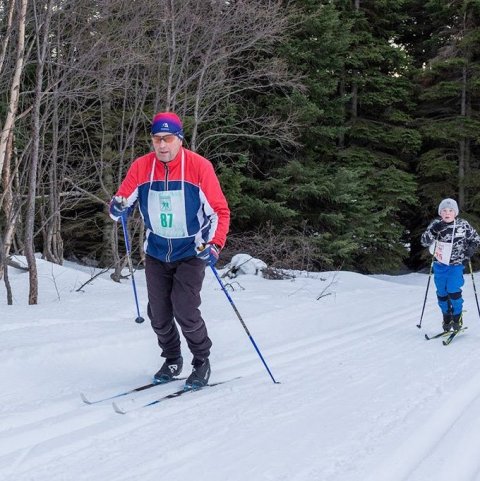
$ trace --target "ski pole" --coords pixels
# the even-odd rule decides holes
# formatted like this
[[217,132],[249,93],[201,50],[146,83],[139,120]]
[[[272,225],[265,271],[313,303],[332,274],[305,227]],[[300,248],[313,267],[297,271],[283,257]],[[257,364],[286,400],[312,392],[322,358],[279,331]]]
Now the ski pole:
[[138,299],[135,280],[134,277],[134,272],[131,257],[130,247],[125,217],[126,216],[122,215],[121,219],[125,242],[126,248],[126,252],[130,274],[131,274],[132,284],[136,306],[137,313],[137,317],[134,321],[139,324],[144,322],[144,318],[140,314],[139,304]]
[[420,320],[418,325],[417,323],[417,328],[421,328],[422,321],[424,313],[426,302],[428,294],[429,286],[430,284],[433,267],[433,263],[434,263],[433,259],[432,259],[427,285],[425,296],[422,309]]
[[471,272],[472,281],[477,307],[478,312],[480,317],[480,308],[477,293],[475,284],[474,277],[471,260],[469,260],[470,274]]
[[258,347],[250,333],[238,310],[220,278],[217,271],[213,265],[210,266],[216,278],[232,307],[243,327],[254,347],[261,360],[272,380],[276,384],[280,384],[280,382],[276,381],[271,372]]

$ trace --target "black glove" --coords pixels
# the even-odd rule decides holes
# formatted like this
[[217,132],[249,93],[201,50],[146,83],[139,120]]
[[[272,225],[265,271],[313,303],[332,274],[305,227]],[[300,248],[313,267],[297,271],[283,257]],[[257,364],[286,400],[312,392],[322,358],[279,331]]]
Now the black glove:
[[432,225],[430,229],[431,233],[436,237],[447,225],[445,222],[441,221],[438,221]]
[[477,248],[476,246],[468,246],[466,249],[465,253],[465,257],[470,260],[476,252]]
[[470,266],[471,258],[475,253],[477,248],[478,247],[470,245],[465,248],[465,255],[464,253],[465,258],[462,263],[465,268],[467,268]]

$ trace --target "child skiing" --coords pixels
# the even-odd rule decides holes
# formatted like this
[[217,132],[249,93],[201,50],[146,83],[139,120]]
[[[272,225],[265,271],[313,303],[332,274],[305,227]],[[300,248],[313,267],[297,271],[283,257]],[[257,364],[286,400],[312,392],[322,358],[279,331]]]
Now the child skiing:
[[471,257],[480,245],[480,237],[474,228],[465,220],[458,217],[459,209],[456,201],[450,198],[441,201],[438,208],[438,213],[441,218],[433,220],[421,237],[422,246],[429,247],[435,258],[433,265],[434,280],[437,291],[438,304],[443,314],[443,331],[458,331],[463,325],[462,312],[463,301],[462,293],[464,265]]

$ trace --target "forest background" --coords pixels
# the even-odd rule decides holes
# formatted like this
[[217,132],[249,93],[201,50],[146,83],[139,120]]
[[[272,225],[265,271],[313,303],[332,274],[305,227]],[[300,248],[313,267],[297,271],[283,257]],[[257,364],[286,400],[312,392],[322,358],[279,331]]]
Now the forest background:
[[[439,201],[446,196],[457,198],[462,216],[480,229],[480,0],[0,0],[0,273],[9,292],[8,267],[11,254],[26,255],[30,279],[29,303],[36,304],[38,295],[35,252],[60,265],[67,258],[114,270],[117,279],[126,262],[121,228],[107,216],[107,206],[133,159],[151,150],[149,128],[155,111],[173,110],[183,119],[187,146],[213,161],[232,211],[231,235],[222,257],[227,261],[235,252],[247,252],[275,267],[315,270],[348,269],[364,273],[395,272],[430,265],[419,243],[420,234],[436,213]],[[133,259],[141,266],[143,229],[137,213],[129,222]]]

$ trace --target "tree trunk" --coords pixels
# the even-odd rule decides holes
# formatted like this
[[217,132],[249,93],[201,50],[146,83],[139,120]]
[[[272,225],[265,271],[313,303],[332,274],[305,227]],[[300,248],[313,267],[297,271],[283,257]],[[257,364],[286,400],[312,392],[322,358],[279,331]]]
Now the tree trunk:
[[[14,188],[18,181],[18,165],[11,166],[13,157],[13,134],[12,132],[7,141],[7,146],[3,174],[1,180],[3,188],[3,201],[1,204],[4,214],[4,233],[0,247],[2,251],[3,255],[0,259],[0,280],[4,272],[2,262],[6,262],[10,253],[11,246],[16,232],[18,219],[21,211],[21,205],[18,199],[18,194],[13,194],[19,190]],[[16,172],[16,175],[11,174]]]
[[12,28],[14,8],[17,0],[10,0],[10,5],[7,18],[7,26],[0,52],[0,73],[2,70],[5,59],[6,54],[8,45],[10,39]]
[[0,172],[2,172],[7,150],[8,139],[14,126],[16,113],[17,113],[20,90],[20,81],[24,65],[25,43],[25,28],[26,20],[27,0],[21,0],[18,25],[17,58],[13,77],[10,89],[10,100],[5,121],[0,138]]
[[51,160],[48,166],[48,200],[45,206],[45,215],[46,219],[44,227],[44,236],[43,257],[47,260],[61,265],[63,262],[63,240],[61,234],[61,226],[60,203],[59,199],[60,187],[58,177],[58,166],[57,159],[58,155],[59,133],[59,119],[58,92],[56,89],[53,95],[52,132],[52,145]]
[[[468,145],[468,139],[464,136],[459,143],[459,153],[458,176],[458,183],[459,187],[458,196],[459,207],[461,211],[465,205],[465,182],[466,162]],[[461,106],[461,111],[460,115],[464,120],[466,118],[467,106],[467,66],[464,64],[462,71],[462,83]]]
[[7,293],[7,305],[13,305],[13,299],[11,287],[9,280],[8,273],[8,264],[6,256],[5,257],[3,248],[4,244],[4,239],[0,230],[0,263],[1,273],[3,277]]
[[[345,85],[345,70],[343,67],[342,73],[339,84],[339,95],[342,102],[342,124],[344,125],[346,122],[346,113],[345,96],[346,92]],[[338,140],[338,149],[345,149],[345,130],[342,128],[339,133]]]
[[211,67],[211,57],[213,48],[217,40],[217,28],[211,34],[209,47],[203,60],[203,65],[201,69],[195,95],[194,108],[193,113],[194,121],[191,138],[191,149],[196,152],[197,145],[198,127],[201,120],[200,116],[201,104],[204,94],[204,84],[208,68]]
[[32,116],[33,120],[32,132],[33,144],[31,163],[29,171],[28,185],[27,210],[25,222],[25,254],[29,270],[29,305],[38,304],[38,279],[36,262],[35,257],[34,234],[35,212],[35,199],[37,188],[37,175],[39,163],[40,148],[40,109],[44,93],[43,90],[44,68],[46,59],[49,34],[49,25],[51,16],[53,0],[49,0],[45,14],[46,16],[44,20],[43,27],[39,24],[37,16],[36,34],[37,46],[37,65],[34,104]]
[[5,217],[5,231],[6,232],[2,245],[5,246],[5,255],[8,256],[8,247],[13,234],[7,234],[11,230],[13,213],[14,208],[13,205],[13,179],[11,166],[12,154],[13,135],[11,135],[7,138],[5,161],[3,171],[2,179],[3,193],[1,205],[0,205],[3,210]]
[[[352,93],[351,112],[351,119],[356,120],[358,116],[358,86],[357,81],[355,77],[353,77]],[[360,9],[360,0],[355,0],[354,8],[357,13]]]

